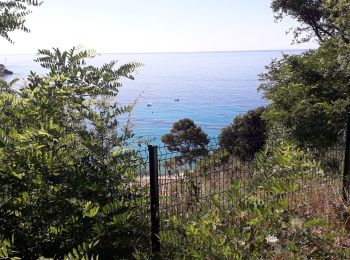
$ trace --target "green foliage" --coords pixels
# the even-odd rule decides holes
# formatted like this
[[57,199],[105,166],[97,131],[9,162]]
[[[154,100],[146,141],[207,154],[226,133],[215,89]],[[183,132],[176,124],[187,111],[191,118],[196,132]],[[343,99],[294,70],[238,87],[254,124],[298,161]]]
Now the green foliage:
[[264,92],[264,96],[270,101],[270,106],[264,117],[270,125],[282,126],[290,132],[292,138],[302,145],[305,146],[328,147],[336,143],[341,136],[345,123],[346,113],[350,111],[350,92],[349,83],[350,75],[348,71],[343,69],[343,65],[339,60],[338,46],[331,44],[324,45],[317,50],[307,52],[302,55],[297,55],[285,56],[282,60],[272,62],[268,68],[268,72],[261,75],[262,84],[259,89]]
[[274,148],[268,147],[257,156],[255,164],[256,164],[256,170],[254,174],[254,181],[259,186],[263,186],[267,197],[271,196],[271,194],[286,195],[297,190],[309,188],[314,183],[313,179],[314,177],[321,178],[324,176],[324,172],[319,163],[308,154],[300,149],[295,145],[283,142],[278,147]]
[[302,24],[294,30],[294,35],[296,40],[300,42],[307,41],[315,35],[321,41],[325,38],[323,37],[328,37],[332,31],[327,20],[325,20],[325,16],[327,16],[326,10],[324,9],[322,4],[323,0],[293,0],[289,1],[283,0],[273,0],[271,4],[271,9],[275,12],[275,16],[276,20],[281,20],[286,15],[290,16]]
[[209,144],[209,139],[206,133],[190,119],[181,119],[173,124],[173,126],[169,133],[162,136],[162,142],[167,145],[167,148],[171,151],[177,152],[181,153],[183,159],[187,162],[191,164],[195,158],[206,155],[208,151],[206,146]]
[[76,248],[73,248],[68,254],[64,255],[63,259],[66,260],[98,260],[100,256],[89,253],[96,247],[96,246],[99,242],[98,239],[97,241],[93,241],[89,243],[90,244],[84,242]]
[[230,162],[230,155],[227,151],[223,149],[219,149],[211,152],[205,157],[197,162],[195,172],[202,175],[209,174],[216,169],[219,169]]
[[262,82],[260,89],[271,104],[267,113],[264,115],[269,124],[281,126],[291,133],[291,137],[303,146],[324,147],[332,146],[341,138],[345,123],[346,113],[350,111],[350,39],[349,35],[350,15],[350,3],[346,0],[319,0],[315,1],[305,0],[293,0],[289,1],[281,0],[273,0],[271,6],[278,19],[282,19],[286,15],[293,17],[302,24],[295,31],[295,40],[300,41],[308,40],[316,36],[320,45],[318,49],[305,52],[301,55],[286,55],[279,61],[274,61],[267,67],[268,72],[261,75]]
[[0,36],[3,37],[10,42],[13,43],[11,39],[8,34],[8,33],[16,30],[20,30],[25,32],[29,32],[29,29],[25,25],[25,19],[31,12],[29,8],[32,6],[38,6],[43,2],[36,0],[11,0],[7,1],[0,1]]
[[[171,217],[165,227],[160,234],[162,245],[161,257],[165,259],[264,259],[275,256],[281,255],[283,244],[289,244],[314,226],[324,224],[320,221],[312,220],[305,223],[304,230],[300,228],[294,232],[290,232],[291,226],[296,227],[294,218],[289,218],[287,214],[288,202],[288,197],[282,196],[298,190],[300,179],[309,176],[310,172],[321,171],[318,164],[309,158],[309,156],[291,144],[283,144],[274,150],[267,150],[259,154],[256,171],[250,184],[246,185],[238,179],[234,180],[228,193],[228,200],[222,205],[220,195],[213,195],[211,207],[204,208],[201,212],[185,218]],[[299,256],[297,245],[286,250],[288,256]],[[264,199],[261,197],[265,193]]]
[[293,30],[295,40],[298,42],[308,41],[315,37],[321,43],[330,39],[336,38],[347,44],[350,44],[349,29],[349,17],[350,5],[347,0],[272,0],[271,7],[275,14],[276,20],[282,20],[286,15],[291,17],[298,21],[301,25]]
[[[89,257],[96,256],[96,251],[103,260],[112,256],[125,257],[132,254],[135,247],[141,247],[148,243],[143,225],[147,220],[142,214],[142,208],[138,206],[142,199],[141,193],[133,183],[133,173],[138,162],[135,152],[127,148],[132,132],[129,126],[120,124],[119,117],[129,113],[133,106],[117,106],[116,96],[121,85],[119,81],[120,77],[132,78],[131,73],[141,64],[131,63],[115,69],[116,60],[104,65],[100,68],[85,65],[84,59],[92,57],[93,51],[78,51],[74,48],[66,52],[42,50],[38,59],[49,72],[45,77],[31,72],[27,83],[0,81],[0,174],[0,233],[8,237],[13,234],[15,238],[13,245],[19,256],[25,259],[35,259],[41,256],[61,259],[70,249],[76,257],[75,250]],[[90,244],[97,240],[101,241],[87,252],[79,250],[79,245]]]
[[[183,220],[173,217],[169,220],[169,230],[161,232],[160,237],[163,246],[162,257],[166,259],[205,259],[210,257],[212,259],[249,259],[256,258],[263,255],[263,249],[266,244],[264,240],[272,230],[270,226],[273,222],[276,228],[280,226],[281,217],[279,213],[272,213],[271,208],[265,206],[252,203],[246,203],[239,205],[236,204],[236,211],[224,212],[218,207],[204,211],[194,218]],[[227,225],[227,215],[240,221],[240,216],[249,212],[256,214],[254,219],[234,225]],[[232,194],[239,191],[231,189]]]
[[265,132],[266,134],[266,125],[262,117],[263,112],[265,111],[265,107],[261,107],[249,111],[241,116],[237,116],[232,124],[222,129],[219,137],[219,141],[220,147],[226,149],[229,153],[233,154],[242,160],[249,160],[253,159],[255,154],[262,149],[265,143],[266,139]]
[[13,250],[14,238],[13,234],[11,239],[7,239],[0,235],[0,259],[18,259],[18,258],[13,256],[15,252]]

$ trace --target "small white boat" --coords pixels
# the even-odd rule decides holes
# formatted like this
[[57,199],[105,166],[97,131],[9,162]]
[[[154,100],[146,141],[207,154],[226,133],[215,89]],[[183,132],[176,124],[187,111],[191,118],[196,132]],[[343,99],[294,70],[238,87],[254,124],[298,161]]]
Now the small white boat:
[[151,104],[153,103],[148,103],[147,105],[148,107],[153,105]]

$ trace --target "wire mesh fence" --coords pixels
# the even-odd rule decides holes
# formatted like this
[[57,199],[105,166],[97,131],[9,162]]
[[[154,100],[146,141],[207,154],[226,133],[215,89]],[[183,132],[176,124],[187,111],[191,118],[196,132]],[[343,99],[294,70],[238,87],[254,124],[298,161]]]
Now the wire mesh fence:
[[[249,139],[246,143],[246,150],[254,151],[253,156],[241,156],[235,151],[230,152],[220,144],[218,138],[211,138],[205,153],[194,156],[185,155],[165,145],[157,146],[157,168],[160,218],[165,219],[173,215],[184,216],[191,214],[199,210],[204,206],[210,204],[211,198],[215,195],[219,196],[221,205],[224,207],[229,206],[227,197],[232,181],[239,179],[241,183],[241,194],[251,192],[252,181],[254,180],[253,175],[257,173],[256,160],[256,154],[267,146],[276,147],[276,139],[267,141],[263,139],[255,138]],[[290,203],[289,207],[292,208],[300,200],[300,196],[306,196],[306,191],[315,188],[319,185],[331,185],[333,180],[341,180],[344,155],[344,143],[342,142],[337,145],[326,150],[307,149],[303,152],[320,164],[321,171],[310,169],[310,174],[300,175],[298,181],[298,189],[286,195]],[[140,158],[135,180],[140,187],[149,190],[150,180],[150,170],[149,165],[150,161],[148,148],[142,148],[137,151]],[[265,192],[260,190],[256,190],[255,195],[259,200],[264,201],[272,198]]]
[[[292,144],[293,137],[289,133],[276,129],[269,130],[269,134],[256,138],[247,138],[232,145],[231,141],[212,137],[204,150],[202,145],[195,152],[196,146],[178,143],[174,146],[165,145],[142,147],[136,150],[135,156],[137,164],[136,171],[133,172],[136,184],[143,193],[141,204],[151,218],[152,240],[152,252],[159,252],[160,248],[159,231],[163,228],[167,228],[166,220],[175,215],[179,218],[195,215],[203,209],[220,204],[220,208],[229,211],[235,210],[238,204],[247,202],[251,197],[257,205],[272,204],[287,201],[288,210],[298,211],[305,206],[308,199],[313,199],[316,192],[342,190],[343,202],[347,203],[349,199],[350,179],[350,113],[347,122],[347,130],[337,136],[338,144],[325,148],[305,148],[301,149]],[[277,159],[283,161],[272,161],[269,168],[264,169],[264,163],[280,152],[279,148],[290,144],[296,151],[292,157],[294,161],[280,170],[278,166],[291,157],[288,153]],[[263,187],[270,182],[278,183],[281,178],[286,185],[290,184],[294,187],[289,191],[287,189],[280,193],[271,192]],[[239,196],[232,198],[232,186],[239,181]],[[227,222],[239,222],[239,219],[232,219]],[[298,165],[296,169],[292,169],[294,165]],[[187,151],[185,147],[192,147]],[[244,216],[249,218],[254,216]]]

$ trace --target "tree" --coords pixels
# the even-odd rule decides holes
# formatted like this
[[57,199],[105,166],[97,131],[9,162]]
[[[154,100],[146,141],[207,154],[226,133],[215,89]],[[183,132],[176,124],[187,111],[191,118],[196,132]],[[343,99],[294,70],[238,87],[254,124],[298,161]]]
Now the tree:
[[316,37],[319,42],[323,42],[331,38],[336,38],[340,39],[345,43],[350,44],[349,23],[348,15],[350,10],[350,5],[349,1],[343,0],[273,0],[271,4],[271,8],[275,12],[276,16],[275,15],[276,20],[281,20],[285,15],[290,16],[298,21],[301,25],[294,29],[295,40],[300,42],[307,41],[315,37]]
[[10,0],[8,1],[0,1],[0,36],[4,37],[7,40],[13,43],[11,39],[8,34],[8,33],[16,30],[20,30],[25,32],[29,32],[29,29],[25,25],[25,19],[31,12],[28,7],[34,6],[38,6],[43,2],[36,0]]
[[334,50],[324,47],[317,50],[308,52],[302,55],[285,56],[282,60],[272,62],[268,68],[268,72],[261,75],[262,84],[260,88],[264,93],[264,95],[270,102],[269,110],[265,113],[265,117],[268,122],[273,125],[281,125],[287,129],[298,143],[304,146],[326,147],[336,143],[341,136],[344,128],[347,111],[350,111],[350,81],[349,72],[342,69],[340,63],[336,60],[337,46]]
[[40,50],[38,60],[44,67],[49,69],[49,74],[42,76],[32,72],[29,76],[27,84],[23,84],[19,87],[16,81],[10,82],[0,81],[0,169],[0,236],[9,239],[13,236],[16,255],[24,259],[37,259],[41,256],[62,259],[63,255],[74,248],[73,253],[89,250],[89,253],[98,253],[102,259],[121,258],[129,258],[136,247],[142,247],[146,235],[141,227],[145,217],[141,215],[142,209],[135,206],[138,192],[133,180],[138,160],[133,151],[129,149],[128,141],[133,134],[128,126],[121,126],[118,117],[132,110],[131,106],[121,107],[117,105],[116,97],[121,86],[119,82],[121,77],[132,78],[131,74],[141,64],[129,63],[114,69],[116,60],[99,67],[85,65],[85,59],[93,57],[94,52],[88,50],[78,51],[74,48],[63,52],[56,49],[52,51]]
[[263,107],[258,108],[250,111],[241,116],[237,116],[232,124],[222,129],[219,137],[219,141],[220,147],[224,148],[230,153],[235,155],[242,160],[248,160],[252,159],[257,152],[261,150],[265,143],[266,139],[266,124],[261,115],[267,110]]
[[191,165],[194,159],[200,156],[204,156],[208,153],[207,146],[209,143],[209,139],[206,133],[204,133],[201,127],[197,126],[192,120],[186,118],[178,121],[174,123],[170,131],[170,133],[163,135],[161,139],[164,144],[168,145],[168,150],[181,153],[183,159]]
[[316,1],[276,0],[272,2],[273,9],[281,18],[286,14],[295,18],[305,26],[296,29],[296,40],[299,36],[299,32],[308,32],[310,37],[316,36],[320,45],[319,49],[307,51],[301,55],[286,55],[279,61],[275,60],[267,67],[268,71],[260,76],[262,82],[259,88],[270,103],[269,109],[264,116],[269,124],[282,126],[290,133],[292,138],[303,146],[326,147],[330,146],[337,142],[341,137],[344,129],[346,113],[350,111],[350,47],[349,43],[350,5],[348,1],[331,0],[327,1]]

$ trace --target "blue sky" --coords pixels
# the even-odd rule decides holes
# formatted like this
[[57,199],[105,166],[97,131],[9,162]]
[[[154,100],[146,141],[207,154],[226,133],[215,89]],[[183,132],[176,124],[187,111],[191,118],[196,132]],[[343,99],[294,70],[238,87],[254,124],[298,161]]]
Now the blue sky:
[[202,51],[260,50],[312,48],[317,46],[314,42],[301,45],[291,45],[292,35],[285,35],[287,29],[297,24],[293,20],[287,20],[275,24],[273,14],[270,8],[270,0],[59,0],[46,0],[41,7],[35,8],[28,19],[27,24],[32,33],[15,32],[10,35],[16,44],[12,45],[0,37],[0,53],[36,53],[36,49],[58,47],[65,49],[79,45],[95,49],[101,53],[163,52]]

